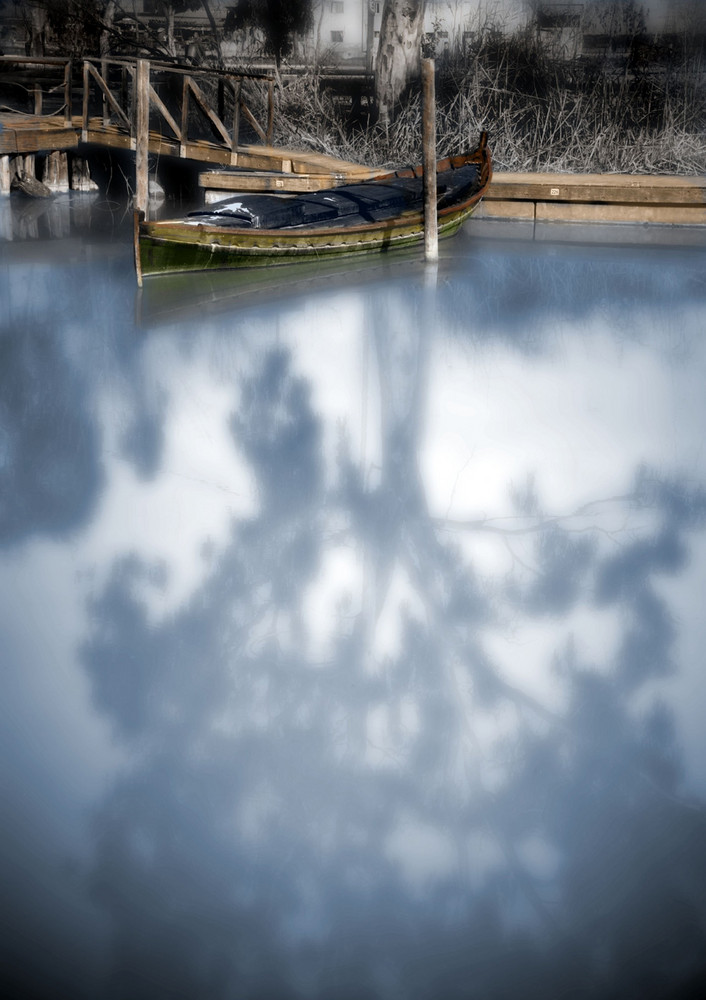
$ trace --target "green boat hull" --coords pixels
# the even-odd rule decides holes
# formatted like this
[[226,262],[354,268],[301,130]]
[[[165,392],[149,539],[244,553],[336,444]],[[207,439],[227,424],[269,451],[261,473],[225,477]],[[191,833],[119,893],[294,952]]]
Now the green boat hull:
[[[139,269],[143,277],[171,272],[250,267],[266,267],[286,264],[304,260],[326,260],[354,255],[384,253],[420,244],[424,238],[423,230],[417,225],[413,227],[395,227],[373,239],[360,239],[342,240],[338,235],[335,243],[324,237],[288,241],[287,243],[262,240],[247,246],[242,238],[234,245],[228,242],[227,236],[210,235],[209,241],[197,242],[170,237],[155,237],[147,233],[141,235],[139,242]],[[450,236],[457,232],[464,220],[472,214],[472,208],[461,217],[439,227],[439,238]]]

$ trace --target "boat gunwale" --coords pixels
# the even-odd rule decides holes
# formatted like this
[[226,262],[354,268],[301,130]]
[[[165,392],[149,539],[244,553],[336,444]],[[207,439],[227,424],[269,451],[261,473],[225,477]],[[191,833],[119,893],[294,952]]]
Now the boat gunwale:
[[[341,240],[341,230],[322,231],[309,231],[309,242],[303,242],[307,234],[303,231],[298,231],[296,242],[291,238],[285,242],[240,243],[236,245],[209,241],[180,240],[150,233],[142,236],[147,240],[163,245],[179,243],[185,246],[197,246],[215,252],[239,252],[247,256],[287,255],[296,256],[303,252],[337,248],[342,251],[369,246],[373,248],[392,241],[413,240],[417,243],[423,234],[423,217],[417,217],[416,221],[412,220],[386,228],[376,227],[367,240]],[[446,218],[441,227],[441,235],[445,235],[444,228],[464,222],[458,216],[470,211],[474,203],[472,199],[456,210],[453,217]],[[282,230],[237,231],[240,235],[269,234],[281,234]],[[363,230],[367,233],[369,227],[350,227],[344,232],[356,234]],[[333,233],[339,238],[322,241]],[[214,229],[208,228],[208,234],[216,233]],[[311,242],[312,237],[317,242]]]

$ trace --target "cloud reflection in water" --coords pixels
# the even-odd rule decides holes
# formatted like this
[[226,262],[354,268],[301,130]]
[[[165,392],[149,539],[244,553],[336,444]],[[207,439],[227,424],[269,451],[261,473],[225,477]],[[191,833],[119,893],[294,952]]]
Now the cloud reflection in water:
[[[701,254],[490,248],[484,258],[472,241],[458,261],[442,264],[438,292],[404,277],[360,290],[332,290],[137,336],[119,309],[108,317],[99,349],[84,350],[92,305],[50,336],[55,362],[44,364],[46,409],[3,390],[5,511],[24,508],[26,521],[8,520],[0,587],[35,618],[63,587],[72,596],[70,640],[58,638],[74,687],[49,712],[57,717],[82,704],[85,749],[103,775],[72,788],[70,754],[56,746],[62,790],[39,846],[7,845],[7,863],[40,870],[57,851],[73,856],[81,877],[66,895],[108,918],[104,967],[95,970],[91,996],[117,997],[652,997],[685,996],[703,973],[705,884],[703,698],[695,661],[703,634],[699,595],[705,574],[706,464],[701,453],[704,293]],[[52,515],[19,501],[24,468],[43,475],[45,451],[22,437],[30,415],[74,492],[52,493]],[[12,386],[27,385],[48,328],[38,293],[20,315],[22,350],[8,324],[2,344],[15,360]],[[15,965],[29,960],[33,889],[19,881],[13,905],[21,910]],[[60,840],[54,827],[63,807],[92,841]],[[30,647],[27,626],[10,622],[14,669]],[[41,693],[20,677],[15,697],[40,718]],[[18,780],[37,780],[23,762],[20,734],[10,753]],[[77,676],[87,682],[92,708],[74,692]],[[74,976],[86,957],[78,954],[63,971]]]

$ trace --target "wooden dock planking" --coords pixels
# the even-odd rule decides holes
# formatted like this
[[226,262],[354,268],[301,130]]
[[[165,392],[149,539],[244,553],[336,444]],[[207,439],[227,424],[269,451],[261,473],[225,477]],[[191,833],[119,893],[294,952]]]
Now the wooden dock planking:
[[[188,140],[184,143],[173,137],[150,129],[148,147],[151,154],[172,156],[220,166],[237,166],[243,169],[281,174],[313,175],[327,178],[327,186],[339,179],[368,178],[375,171],[327,155],[289,150],[263,145],[241,145],[235,153],[223,145],[203,140]],[[87,129],[83,130],[82,116],[73,116],[72,127],[67,128],[62,118],[39,119],[35,116],[8,113],[0,115],[3,129],[0,133],[0,155],[12,155],[75,148],[81,141],[115,149],[135,150],[135,138],[116,125],[105,125],[100,117],[94,117],[89,120]]]
[[329,188],[345,182],[346,178],[342,174],[334,175],[280,173],[276,171],[257,170],[246,171],[211,171],[199,174],[199,185],[204,191],[206,203],[217,201],[235,192],[264,192],[297,193],[312,192]]
[[257,158],[257,153],[247,158],[248,164],[239,156],[237,167],[247,167],[247,171],[210,171],[199,174],[199,186],[204,189],[206,202],[211,203],[228,196],[233,192],[266,192],[297,193],[321,190],[372,177],[379,171],[330,157],[323,157],[313,153],[310,160],[305,153],[289,153],[292,158],[290,169],[283,172],[265,167],[258,169],[248,165]]
[[[481,217],[564,222],[646,222],[680,225],[706,225],[706,178],[605,174],[576,175],[543,173],[496,172],[477,214]],[[216,169],[202,173],[198,178],[209,202],[237,190],[297,192],[318,190],[373,176],[379,171],[324,154],[275,148],[270,145],[239,145],[235,150],[222,143],[191,139],[183,140],[151,129],[146,140],[149,154],[176,157],[224,168],[238,167],[238,171]],[[16,112],[0,112],[0,158],[76,148],[82,141],[110,148],[135,151],[136,141],[125,128],[105,123],[101,117],[92,117],[84,124],[82,116],[72,116],[69,125],[63,115],[40,116]]]
[[495,173],[485,200],[508,200],[624,203],[689,204],[706,205],[706,179],[698,177],[684,177],[637,175],[609,175],[593,174],[577,175],[536,173]]
[[[15,73],[63,70],[63,83],[48,89],[47,93],[63,92],[63,127],[58,116],[41,116],[43,89],[35,87],[34,115],[15,110],[1,115],[0,156],[48,152],[77,146],[81,142],[136,153],[137,199],[143,212],[148,210],[138,192],[146,190],[147,155],[172,156],[221,167],[233,167],[290,174],[330,175],[332,182],[337,177],[368,176],[370,172],[327,155],[273,148],[274,80],[269,74],[231,73],[217,69],[163,64],[142,59],[82,59],[81,116],[71,114],[77,102],[72,95],[72,61],[67,58],[0,57],[0,68],[12,67]],[[231,87],[233,99],[232,122],[227,125],[222,121],[223,106],[217,112],[198,81],[217,78],[220,97]],[[267,85],[266,122],[257,121],[242,89],[244,80],[255,80]],[[156,80],[164,81],[165,74],[175,76],[181,87],[181,116],[174,117],[158,93]],[[217,133],[215,140],[188,137],[191,109],[195,107]],[[260,139],[263,145],[240,145],[239,125],[244,117]],[[97,94],[102,98],[102,115],[89,116],[90,100]],[[122,81],[118,93],[108,74],[111,69],[120,68]],[[132,90],[132,111],[129,106],[129,86]]]
[[350,179],[361,179],[369,177],[376,172],[367,167],[345,161],[326,154],[311,152],[297,152],[292,154],[292,169],[293,173],[332,174],[343,173]]
[[79,142],[79,131],[75,128],[66,126],[63,118],[55,117],[38,118],[32,115],[22,115],[15,113],[0,113],[0,123],[4,127],[0,131],[0,155],[22,155],[38,152],[48,152],[76,147]]
[[600,174],[570,175],[565,174],[496,172],[480,209],[480,214],[487,218],[498,218],[566,222],[650,222],[662,224],[706,224],[706,178],[639,175]]
[[591,204],[549,203],[537,202],[535,216],[535,221],[578,222],[606,222],[649,223],[679,225],[706,225],[706,207],[670,205],[640,204]]
[[[189,140],[185,143],[150,129],[149,138],[149,153],[167,155],[226,166],[238,166],[246,169],[275,171],[279,173],[318,174],[331,174],[349,177],[369,177],[373,171],[367,168],[328,156],[312,152],[294,151],[268,146],[240,146],[235,153],[223,145],[203,140]],[[38,152],[74,147],[81,141],[118,149],[135,149],[135,139],[116,125],[104,125],[100,117],[91,118],[82,136],[82,121],[79,115],[73,118],[73,128],[66,128],[61,121],[45,120],[38,125],[36,117],[9,114],[0,116],[4,128],[0,136],[0,154]]]

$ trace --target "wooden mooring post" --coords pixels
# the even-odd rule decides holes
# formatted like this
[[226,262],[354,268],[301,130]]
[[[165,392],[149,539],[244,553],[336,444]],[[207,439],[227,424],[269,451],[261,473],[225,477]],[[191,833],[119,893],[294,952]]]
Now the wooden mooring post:
[[148,172],[149,144],[149,102],[150,68],[149,60],[138,59],[135,80],[135,143],[136,189],[134,203],[136,210],[144,213],[144,217],[148,218],[149,185]]
[[422,78],[423,147],[424,215],[424,236],[425,258],[430,261],[436,261],[438,257],[437,185],[436,170],[436,133],[435,110],[435,65],[433,59],[423,58],[421,62]]

